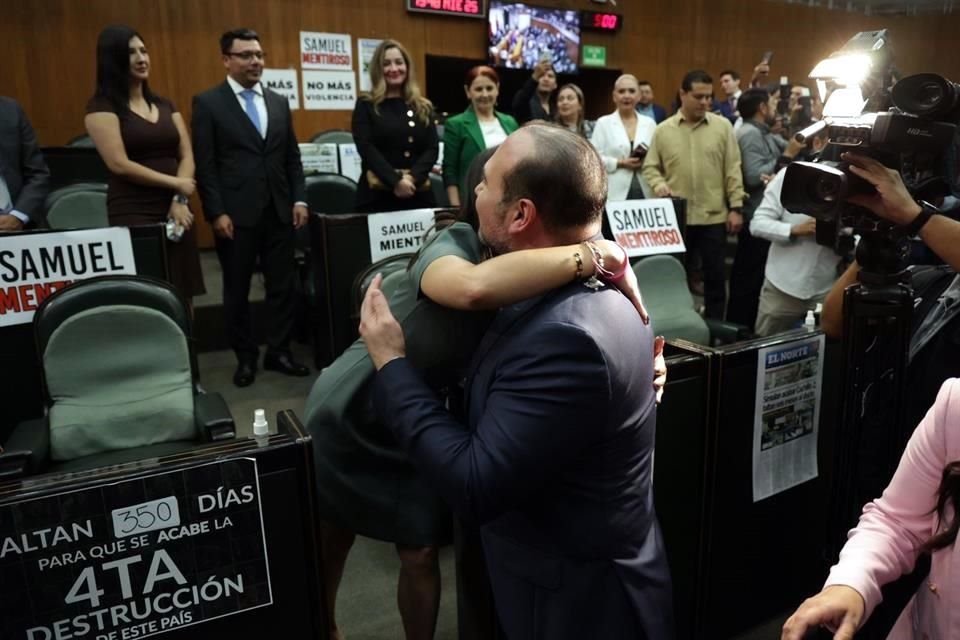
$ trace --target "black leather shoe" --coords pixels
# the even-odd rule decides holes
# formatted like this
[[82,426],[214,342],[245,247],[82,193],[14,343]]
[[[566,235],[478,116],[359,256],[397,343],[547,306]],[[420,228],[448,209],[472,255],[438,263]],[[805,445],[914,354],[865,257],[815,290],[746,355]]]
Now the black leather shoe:
[[309,368],[295,361],[290,354],[283,353],[277,354],[267,354],[264,356],[263,367],[266,370],[273,370],[287,375],[299,377],[309,376],[310,372]]
[[256,371],[256,364],[251,362],[244,361],[239,363],[233,377],[233,383],[238,387],[246,387],[250,385],[255,381]]

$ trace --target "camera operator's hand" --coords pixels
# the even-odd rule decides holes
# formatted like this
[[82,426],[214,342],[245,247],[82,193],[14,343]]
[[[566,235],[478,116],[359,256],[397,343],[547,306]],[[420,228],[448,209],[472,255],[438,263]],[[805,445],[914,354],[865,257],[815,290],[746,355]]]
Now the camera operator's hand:
[[850,164],[850,171],[875,187],[877,194],[867,195],[858,195],[848,198],[848,202],[868,209],[881,218],[898,225],[908,225],[921,211],[921,207],[916,203],[904,184],[898,172],[886,167],[876,160],[865,156],[851,153],[843,153],[842,159]]
[[816,220],[811,217],[808,220],[792,225],[790,233],[792,237],[799,237],[815,235],[816,231]]
[[784,156],[788,158],[794,158],[806,149],[806,142],[798,142],[794,136],[790,136],[787,146],[783,153]]

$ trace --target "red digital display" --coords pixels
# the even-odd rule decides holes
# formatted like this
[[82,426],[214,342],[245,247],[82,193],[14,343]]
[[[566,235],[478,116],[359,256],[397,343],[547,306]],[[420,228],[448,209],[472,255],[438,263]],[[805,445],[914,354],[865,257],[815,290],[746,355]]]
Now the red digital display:
[[619,31],[622,25],[622,16],[618,14],[589,11],[581,11],[581,29],[588,30],[606,32],[615,32]]
[[414,12],[432,13],[433,14],[479,18],[485,17],[485,8],[486,0],[406,0],[407,10]]

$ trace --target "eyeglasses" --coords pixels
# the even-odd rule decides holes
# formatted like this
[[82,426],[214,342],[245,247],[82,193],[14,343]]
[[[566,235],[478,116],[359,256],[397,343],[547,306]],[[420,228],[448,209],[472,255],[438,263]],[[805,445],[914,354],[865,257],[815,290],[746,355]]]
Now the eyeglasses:
[[255,58],[262,61],[266,58],[266,53],[262,51],[247,51],[243,52],[228,52],[227,56],[236,57],[248,62]]

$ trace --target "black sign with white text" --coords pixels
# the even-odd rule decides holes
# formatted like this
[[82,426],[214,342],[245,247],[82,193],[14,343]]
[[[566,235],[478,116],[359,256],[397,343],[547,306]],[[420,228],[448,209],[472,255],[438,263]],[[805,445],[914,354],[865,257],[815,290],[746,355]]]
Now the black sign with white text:
[[125,640],[148,637],[273,603],[261,510],[256,460],[234,459],[63,493],[0,507],[0,638],[7,640]]

